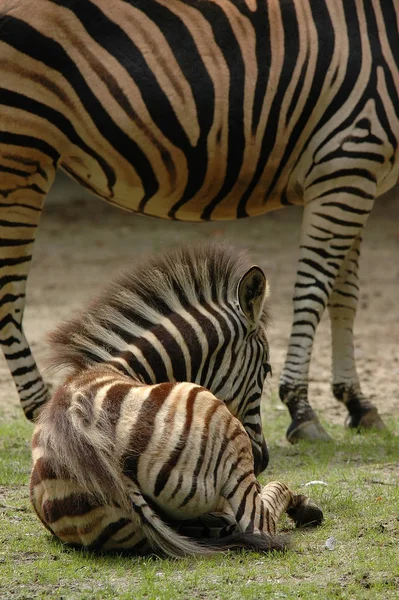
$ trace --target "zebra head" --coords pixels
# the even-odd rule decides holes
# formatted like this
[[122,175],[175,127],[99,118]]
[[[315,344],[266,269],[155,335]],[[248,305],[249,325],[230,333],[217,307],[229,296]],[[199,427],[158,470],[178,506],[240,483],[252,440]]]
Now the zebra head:
[[261,397],[264,380],[269,370],[269,351],[266,334],[267,314],[265,307],[267,284],[265,276],[259,267],[253,266],[245,255],[223,246],[214,244],[205,247],[187,248],[156,257],[132,269],[117,280],[77,318],[61,326],[50,336],[53,348],[51,363],[56,368],[64,366],[82,370],[96,363],[111,363],[135,379],[147,384],[171,381],[196,383],[206,388],[225,402],[229,409],[243,424],[251,440],[256,474],[265,469],[268,462],[268,452],[261,425]]
[[234,306],[236,311],[230,313],[228,319],[236,323],[235,334],[227,340],[223,349],[224,355],[224,364],[219,373],[213,380],[209,388],[215,395],[224,400],[229,409],[243,424],[251,440],[254,462],[255,473],[259,474],[266,469],[269,459],[268,449],[263,433],[261,417],[261,400],[265,379],[271,371],[269,349],[266,332],[267,318],[267,313],[265,309],[265,302],[268,292],[268,285],[263,271],[258,266],[253,266],[242,276],[237,286],[237,298]]

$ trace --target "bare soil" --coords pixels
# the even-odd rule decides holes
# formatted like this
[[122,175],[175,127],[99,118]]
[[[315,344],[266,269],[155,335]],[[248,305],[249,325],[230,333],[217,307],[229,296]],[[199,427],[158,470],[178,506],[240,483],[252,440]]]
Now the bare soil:
[[[273,319],[269,334],[272,356],[273,376],[271,389],[276,390],[285,355],[291,324],[291,297],[295,275],[302,209],[298,207],[272,212],[262,217],[229,223],[188,224],[157,220],[123,212],[90,195],[64,176],[60,174],[47,200],[36,244],[28,288],[27,307],[24,320],[25,330],[39,365],[42,369],[47,351],[46,334],[65,318],[69,318],[103,287],[115,273],[150,253],[163,251],[168,247],[208,240],[228,240],[239,248],[247,248],[254,261],[264,269],[270,283],[272,292],[270,302]],[[366,228],[361,259],[361,294],[355,330],[357,364],[364,391],[377,405],[382,416],[399,415],[399,187],[378,200]],[[330,390],[330,338],[328,318],[325,314],[317,334],[311,368],[310,393],[311,403],[329,423],[344,423],[346,410],[335,401]],[[0,359],[0,406],[2,414],[11,417],[19,414],[18,398],[4,359]]]

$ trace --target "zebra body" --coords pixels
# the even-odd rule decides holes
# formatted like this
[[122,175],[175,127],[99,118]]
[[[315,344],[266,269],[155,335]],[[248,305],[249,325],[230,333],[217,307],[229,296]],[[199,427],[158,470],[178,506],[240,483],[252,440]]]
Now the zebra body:
[[95,194],[125,209],[164,218],[195,221],[238,218],[258,215],[283,205],[305,205],[294,299],[294,320],[285,366],[281,377],[280,396],[292,414],[287,437],[327,438],[307,400],[308,372],[315,331],[324,309],[329,306],[333,343],[333,392],[348,407],[351,426],[383,426],[375,407],[364,398],[356,372],[352,331],[358,296],[357,273],[361,234],[376,197],[395,185],[399,177],[398,143],[399,137],[399,10],[395,0],[170,0],[92,1],[50,0],[32,8],[9,1],[2,10],[0,34],[1,68],[0,166],[1,226],[1,340],[27,416],[32,417],[48,395],[21,329],[26,279],[43,201],[59,166]]
[[[320,523],[322,512],[304,497],[293,494],[285,484],[272,481],[261,490],[254,473],[251,444],[243,426],[229,411],[224,403],[204,388],[191,383],[166,383],[146,386],[119,372],[115,367],[104,363],[87,369],[67,381],[43,408],[33,438],[33,466],[30,486],[32,503],[39,518],[48,529],[64,543],[93,550],[127,550],[139,553],[160,552],[175,556],[244,547],[265,551],[284,547],[283,540],[276,535],[276,525],[284,510],[298,523]],[[210,512],[230,517],[234,524],[233,534],[217,540],[198,543],[184,535],[186,520],[198,518]]]

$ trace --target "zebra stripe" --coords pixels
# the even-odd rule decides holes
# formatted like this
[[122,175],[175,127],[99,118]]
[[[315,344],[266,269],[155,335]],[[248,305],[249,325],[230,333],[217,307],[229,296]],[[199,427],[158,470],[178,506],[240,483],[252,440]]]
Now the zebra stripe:
[[[307,399],[308,372],[315,330],[332,296],[341,294],[349,284],[343,277],[352,249],[359,251],[362,231],[376,198],[395,185],[399,178],[399,10],[396,0],[118,0],[47,1],[38,7],[27,0],[22,7],[3,7],[0,13],[1,88],[0,157],[0,239],[0,281],[4,282],[0,303],[0,338],[27,417],[34,417],[48,396],[22,331],[25,290],[35,232],[44,200],[59,166],[93,193],[118,206],[131,211],[177,220],[224,220],[258,215],[282,206],[304,204],[299,262],[294,292],[294,321],[279,393],[293,417],[287,435],[292,442],[301,437],[328,439]],[[352,319],[340,314],[336,300],[332,329],[336,347],[333,356],[349,356],[344,369],[333,364],[333,391],[348,406],[350,425],[384,427],[375,407],[363,397],[355,367],[352,330],[358,292],[355,287]]]

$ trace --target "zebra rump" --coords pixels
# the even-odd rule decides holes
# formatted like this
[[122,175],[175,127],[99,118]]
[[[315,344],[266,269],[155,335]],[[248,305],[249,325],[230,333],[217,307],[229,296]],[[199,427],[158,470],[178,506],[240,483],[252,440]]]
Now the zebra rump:
[[[62,386],[44,407],[38,421],[32,443],[34,463],[30,487],[31,501],[38,516],[45,526],[63,542],[74,547],[85,547],[93,551],[126,551],[138,554],[155,553],[175,557],[190,555],[200,555],[240,548],[254,549],[260,552],[284,549],[287,545],[287,536],[235,531],[218,539],[191,539],[180,532],[182,523],[169,519],[160,506],[142,492],[139,475],[132,474],[132,463],[140,460],[139,451],[141,439],[156,440],[160,433],[155,429],[149,434],[144,418],[134,425],[135,415],[133,410],[125,419],[129,419],[129,445],[121,454],[116,450],[124,444],[115,438],[115,413],[122,412],[133,396],[146,395],[147,386],[138,385],[111,368],[101,366],[88,369]],[[173,390],[173,384],[155,386],[157,398],[166,403]],[[95,419],[93,404],[99,404],[95,394],[110,386]],[[197,457],[200,451],[188,438],[185,443],[191,455]],[[236,421],[219,400],[209,398],[226,410],[226,419]],[[225,453],[231,452],[231,440],[225,440]],[[192,470],[186,467],[185,477],[190,480]],[[199,389],[197,393],[211,396],[208,391]]]
[[[135,382],[110,365],[93,366],[69,379],[43,408],[36,427],[32,443],[33,465],[30,486],[31,501],[40,520],[63,543],[96,551],[127,551],[140,554],[159,553],[170,556],[199,555],[245,547],[256,551],[282,550],[287,546],[284,537],[276,534],[277,521],[284,510],[298,524],[319,524],[323,513],[304,497],[295,495],[281,482],[271,482],[261,491],[253,473],[253,461],[249,439],[242,426],[221,401],[203,388],[189,383],[148,386]],[[184,534],[184,521],[208,512],[231,515],[237,521],[232,534],[218,539],[193,539]]]

